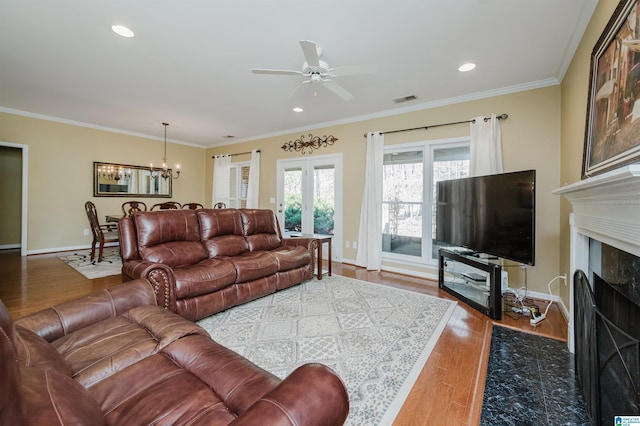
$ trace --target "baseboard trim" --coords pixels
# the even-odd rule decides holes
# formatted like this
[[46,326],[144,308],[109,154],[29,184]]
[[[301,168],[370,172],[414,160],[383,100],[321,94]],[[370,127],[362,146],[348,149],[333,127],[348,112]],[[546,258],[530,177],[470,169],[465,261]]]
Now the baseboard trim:
[[[92,245],[79,245],[77,246],[59,247],[42,249],[30,250],[27,251],[27,255],[47,254],[77,250],[83,250],[90,249]],[[120,245],[116,242],[111,243],[106,243],[104,247],[112,247]]]

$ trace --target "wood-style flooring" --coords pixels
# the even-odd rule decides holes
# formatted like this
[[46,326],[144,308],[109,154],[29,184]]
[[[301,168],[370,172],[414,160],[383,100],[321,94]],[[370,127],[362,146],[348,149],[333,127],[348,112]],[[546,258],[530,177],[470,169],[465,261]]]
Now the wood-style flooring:
[[[493,321],[460,301],[395,421],[394,425],[432,425],[436,424],[477,425],[480,419]],[[122,283],[120,275],[89,280],[58,259],[55,254],[38,255],[19,257],[19,250],[0,251],[0,298],[7,307],[12,317],[16,318],[85,294]],[[334,262],[332,266],[334,274],[387,285],[452,300],[457,300],[438,288],[437,282],[393,273],[368,271],[354,266]],[[567,323],[555,303],[549,310],[548,318],[534,327],[530,325],[528,318],[505,314],[499,324],[566,341],[567,337]],[[539,303],[541,310],[545,308],[544,303]]]

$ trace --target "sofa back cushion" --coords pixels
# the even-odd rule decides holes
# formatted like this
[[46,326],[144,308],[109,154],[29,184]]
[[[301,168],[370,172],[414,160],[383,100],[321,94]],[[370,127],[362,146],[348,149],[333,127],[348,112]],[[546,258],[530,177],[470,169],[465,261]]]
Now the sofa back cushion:
[[157,263],[162,263],[172,267],[179,267],[191,265],[207,258],[205,250],[200,240],[199,226],[195,210],[160,210],[159,211],[141,212],[135,213],[133,217],[136,228],[139,255],[141,259]]
[[240,209],[239,211],[242,218],[244,231],[247,243],[251,251],[261,250],[266,251],[272,250],[280,247],[281,243],[280,234],[278,228],[276,217],[273,211],[266,209]]
[[210,258],[218,256],[236,256],[249,251],[249,249],[243,233],[243,225],[239,210],[234,209],[202,209],[196,211],[200,227],[200,236]]
[[48,342],[43,338],[32,331],[18,325],[16,325],[18,360],[21,366],[32,367],[54,370],[66,376],[71,377],[72,373],[71,367],[65,362],[59,352]]

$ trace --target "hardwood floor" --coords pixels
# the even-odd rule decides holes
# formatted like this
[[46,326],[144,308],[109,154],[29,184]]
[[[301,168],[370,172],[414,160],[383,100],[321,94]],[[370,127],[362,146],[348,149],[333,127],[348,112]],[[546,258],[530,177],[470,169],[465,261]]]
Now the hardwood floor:
[[[484,385],[493,321],[460,301],[396,419],[393,425],[430,425],[435,424],[478,425],[480,418]],[[0,287],[0,299],[5,303],[13,319],[99,289],[106,288],[121,283],[120,275],[89,280],[62,262],[53,254],[19,257],[19,250],[0,251],[0,269],[2,276]],[[348,264],[333,263],[333,273],[366,281],[374,282],[451,300],[457,300],[438,288],[437,282],[388,272],[372,272]],[[515,315],[503,315],[502,325],[567,341],[567,323],[555,303],[549,310],[548,318],[534,327],[530,325],[528,317],[519,317]],[[539,306],[544,310],[545,304],[540,301]]]

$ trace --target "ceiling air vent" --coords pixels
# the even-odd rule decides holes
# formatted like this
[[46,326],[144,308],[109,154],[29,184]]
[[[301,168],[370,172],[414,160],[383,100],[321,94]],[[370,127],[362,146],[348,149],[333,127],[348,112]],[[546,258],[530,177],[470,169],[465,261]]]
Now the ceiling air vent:
[[397,104],[415,100],[418,99],[417,96],[413,95],[409,95],[409,96],[402,97],[394,99],[393,98],[393,102]]

